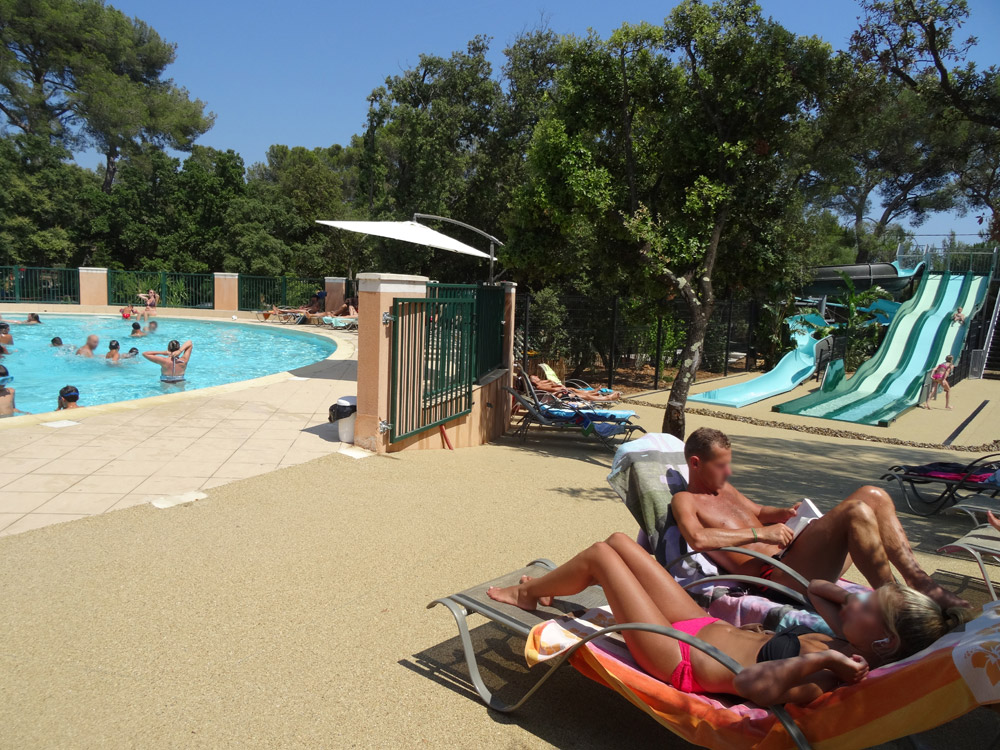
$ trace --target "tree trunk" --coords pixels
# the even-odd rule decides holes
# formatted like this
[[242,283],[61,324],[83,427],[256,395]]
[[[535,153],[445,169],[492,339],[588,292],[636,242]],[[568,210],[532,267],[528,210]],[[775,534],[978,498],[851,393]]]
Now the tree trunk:
[[856,246],[857,250],[855,263],[869,263],[871,255],[868,241],[864,231],[864,217],[859,215],[855,217],[854,231],[856,240]]
[[702,355],[710,310],[700,305],[697,309],[692,309],[692,321],[681,357],[680,367],[672,386],[662,425],[662,431],[675,436],[681,440],[685,440],[685,408],[690,388],[695,381]]
[[117,171],[117,165],[118,157],[117,150],[111,149],[106,155],[106,166],[102,190],[105,194],[111,194]]

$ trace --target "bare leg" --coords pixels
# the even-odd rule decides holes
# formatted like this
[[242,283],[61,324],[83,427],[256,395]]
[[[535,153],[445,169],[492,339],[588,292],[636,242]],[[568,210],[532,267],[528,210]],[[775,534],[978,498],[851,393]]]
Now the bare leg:
[[[511,587],[490,589],[487,594],[493,599],[529,609],[543,596],[572,595],[595,583],[601,584],[617,623],[638,622],[667,626],[671,623],[624,560],[610,543],[598,542],[544,576]],[[661,679],[668,679],[680,660],[679,648],[674,640],[657,634],[629,631],[624,634],[627,645],[639,664],[650,673]],[[665,571],[661,572],[676,587],[683,610],[693,618],[706,615]],[[664,587],[669,590],[669,584],[664,583]]]
[[946,398],[946,409],[951,409],[950,402],[950,385],[946,379],[941,380],[941,385],[944,390]]

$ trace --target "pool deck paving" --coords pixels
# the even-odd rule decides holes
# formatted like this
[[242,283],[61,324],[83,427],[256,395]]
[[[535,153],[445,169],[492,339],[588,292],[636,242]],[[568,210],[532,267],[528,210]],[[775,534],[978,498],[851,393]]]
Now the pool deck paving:
[[[584,436],[533,431],[523,444],[506,436],[494,445],[456,451],[414,451],[357,461],[336,452],[209,488],[205,500],[161,509],[147,503],[0,539],[0,696],[0,747],[352,747],[545,748],[688,747],[618,695],[565,668],[516,715],[492,713],[472,693],[452,617],[443,609],[426,610],[428,602],[520,567],[537,556],[563,562],[583,547],[616,531],[636,532],[635,522],[605,482],[612,455]],[[712,426],[728,431],[734,443],[736,485],[759,502],[786,503],[808,495],[826,510],[862,483],[874,483],[888,464],[951,458],[951,453],[819,436],[692,415],[687,427]],[[199,406],[218,410],[212,419],[253,422],[255,433],[289,403],[296,427],[274,423],[286,456],[310,421],[320,422],[331,393],[316,393],[312,409],[305,409],[307,381],[290,381],[265,394],[203,399]],[[944,584],[981,604],[986,590],[971,560],[935,554],[936,547],[970,529],[969,519],[949,514],[925,518],[900,514],[920,562]],[[540,676],[524,668],[523,641],[475,617],[473,634],[487,683],[506,700],[515,700]],[[1000,716],[984,709],[919,737],[918,748],[993,747],[1000,731]],[[210,438],[207,421],[181,458],[152,457],[154,463],[196,464],[195,440],[222,440],[226,451],[257,450],[232,437]],[[663,410],[639,404],[635,409],[646,429],[658,430]],[[162,417],[161,431],[198,417],[185,407]],[[91,440],[114,446],[122,433],[96,423]],[[265,448],[266,460],[233,463],[280,464]],[[152,440],[130,422],[127,434]],[[122,461],[109,455],[68,460]],[[885,750],[914,746],[898,741]],[[175,451],[168,434],[159,441]]]
[[341,397],[356,394],[356,337],[349,334],[328,335],[339,343],[337,351],[326,360],[296,370],[243,382],[134,401],[0,420],[0,537],[149,502],[162,503],[188,492],[199,492],[240,479],[301,463],[342,450],[336,426],[328,423],[328,407]]

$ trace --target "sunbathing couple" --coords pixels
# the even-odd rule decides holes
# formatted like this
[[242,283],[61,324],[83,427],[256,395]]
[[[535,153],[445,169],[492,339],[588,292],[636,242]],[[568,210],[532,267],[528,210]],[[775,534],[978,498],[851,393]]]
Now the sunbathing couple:
[[[684,445],[689,471],[688,491],[677,493],[671,504],[680,532],[693,550],[702,551],[726,571],[763,577],[802,590],[798,583],[756,558],[717,550],[723,546],[743,546],[773,555],[811,581],[806,594],[835,635],[831,637],[797,628],[775,635],[744,630],[707,615],[647,551],[623,534],[614,534],[605,542],[597,543],[545,576],[524,579],[516,586],[489,589],[491,598],[530,610],[553,597],[576,594],[593,583],[601,584],[617,623],[633,622],[669,626],[698,637],[737,660],[744,669],[736,676],[709,657],[669,637],[636,631],[622,633],[635,660],[651,675],[687,692],[733,693],[763,705],[788,702],[807,703],[839,685],[861,681],[871,667],[896,661],[923,649],[970,617],[967,603],[941,588],[917,564],[888,494],[876,487],[862,487],[824,516],[811,522],[795,539],[786,524],[796,509],[756,505],[730,485],[731,453],[728,438],[718,430],[696,430]],[[834,583],[854,562],[876,590],[868,597],[849,594]],[[898,568],[907,585],[894,582],[890,562]]]
[[545,379],[530,374],[529,379],[535,391],[549,393],[561,399],[580,400],[596,402],[607,402],[620,400],[622,393],[617,391],[603,392],[593,389],[588,390],[569,387],[560,382],[549,379]]

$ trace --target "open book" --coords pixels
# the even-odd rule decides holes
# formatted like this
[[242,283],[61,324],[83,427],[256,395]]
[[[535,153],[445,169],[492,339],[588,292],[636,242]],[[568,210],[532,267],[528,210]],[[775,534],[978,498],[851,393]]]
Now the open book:
[[809,523],[823,515],[811,500],[807,498],[803,498],[795,516],[794,516],[785,523],[793,532],[793,539],[788,546],[799,536]]

